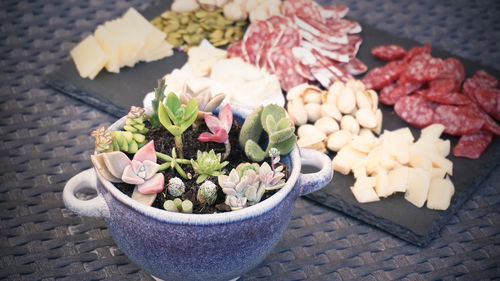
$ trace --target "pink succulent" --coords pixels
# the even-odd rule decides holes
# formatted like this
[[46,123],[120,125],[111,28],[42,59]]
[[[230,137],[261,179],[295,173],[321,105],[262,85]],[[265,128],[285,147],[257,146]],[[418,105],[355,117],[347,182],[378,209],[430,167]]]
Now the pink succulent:
[[233,116],[231,108],[229,104],[228,104],[222,108],[218,114],[218,118],[214,116],[207,114],[204,115],[205,122],[211,133],[207,132],[202,132],[198,138],[199,141],[206,142],[211,141],[220,143],[224,143],[228,142],[228,134],[232,125],[233,120]]
[[162,173],[157,173],[160,165],[156,163],[157,159],[154,147],[154,141],[150,141],[136,152],[132,160],[130,160],[123,152],[117,151],[109,153],[103,153],[104,162],[110,174],[126,183],[138,185],[138,191],[143,194],[149,194],[158,193],[164,190],[164,177]]

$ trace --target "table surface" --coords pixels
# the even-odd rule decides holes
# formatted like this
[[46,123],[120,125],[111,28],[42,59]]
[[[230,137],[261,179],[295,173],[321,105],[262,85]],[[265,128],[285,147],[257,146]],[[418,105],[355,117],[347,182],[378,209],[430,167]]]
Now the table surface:
[[[103,219],[76,216],[64,207],[61,196],[65,182],[73,175],[89,167],[94,143],[88,132],[102,124],[111,124],[115,118],[45,86],[44,78],[68,59],[71,48],[104,21],[120,16],[130,7],[144,9],[151,1],[129,0],[105,1],[36,0],[32,1],[0,1],[0,189],[0,280],[152,280],[150,276],[131,262],[115,244]],[[256,268],[242,276],[240,280],[390,280],[394,279],[419,280],[475,280],[500,278],[500,168],[497,167],[485,182],[443,228],[438,238],[425,248],[416,247],[355,219],[300,197],[289,225],[281,241],[268,258]],[[413,39],[500,70],[499,34],[500,28],[500,1],[491,0],[479,1],[456,0],[436,1],[412,1],[355,0],[334,2],[346,4],[350,7],[349,17],[401,36]]]

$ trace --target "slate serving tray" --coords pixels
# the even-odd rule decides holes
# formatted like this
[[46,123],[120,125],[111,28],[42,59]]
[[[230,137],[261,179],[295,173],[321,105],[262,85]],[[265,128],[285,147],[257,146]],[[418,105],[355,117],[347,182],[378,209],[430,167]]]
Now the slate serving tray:
[[[499,162],[500,152],[499,136],[495,136],[492,142],[480,158],[476,160],[462,158],[450,157],[454,164],[453,177],[455,192],[449,209],[445,211],[435,211],[425,208],[417,208],[405,200],[403,193],[384,198],[377,202],[360,204],[356,201],[349,188],[354,182],[352,175],[346,176],[335,172],[333,181],[321,190],[306,196],[308,198],[375,226],[397,237],[419,246],[426,246],[438,235],[441,228],[483,182]],[[180,68],[187,60],[186,53],[175,51],[174,55],[159,61],[148,63],[139,63],[135,67],[122,69],[119,74],[111,74],[102,70],[94,80],[81,79],[72,61],[64,62],[61,68],[47,77],[47,84],[64,93],[117,117],[121,117],[127,113],[131,105],[141,105],[145,94],[152,91],[157,85],[157,80],[175,68]],[[384,64],[369,53],[374,46],[386,44],[398,44],[408,49],[414,46],[422,45],[422,43],[397,36],[362,23],[363,30],[361,34],[363,40],[357,57],[371,69]],[[500,77],[500,71],[484,66],[441,50],[433,49],[432,55],[440,58],[456,57],[465,65],[466,77],[470,77],[477,69],[484,69],[495,77]],[[383,129],[393,130],[407,125],[394,112],[391,107],[380,105],[383,113]],[[150,20],[169,7],[172,1],[164,1],[151,6],[141,13]],[[419,130],[410,126],[416,140],[419,136]],[[445,137],[450,139],[453,147],[459,138],[453,137]],[[304,167],[305,172],[312,171],[311,167]],[[330,153],[331,158],[336,154]]]

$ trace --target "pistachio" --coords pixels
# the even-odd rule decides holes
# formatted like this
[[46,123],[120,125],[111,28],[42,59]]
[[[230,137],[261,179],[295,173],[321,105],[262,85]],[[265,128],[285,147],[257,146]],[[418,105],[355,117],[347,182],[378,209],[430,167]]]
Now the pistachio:
[[309,84],[305,83],[301,83],[303,84],[300,84],[291,88],[286,94],[286,99],[289,100],[293,100],[299,97],[303,97],[302,96],[304,92],[309,86]]
[[336,81],[329,87],[328,92],[326,103],[337,105],[337,100],[340,95],[345,87],[343,82],[339,81]]
[[288,102],[288,106],[287,107],[289,116],[294,123],[295,125],[299,126],[307,123],[307,113],[302,100],[300,97],[295,99]]
[[314,103],[321,104],[322,102],[321,93],[317,92],[310,91],[306,91],[304,94],[304,103]]
[[366,94],[370,96],[371,100],[372,110],[375,111],[378,109],[378,99],[379,101],[378,94],[373,90],[371,89],[366,91]]
[[358,123],[354,117],[350,115],[344,115],[341,120],[340,122],[340,126],[341,130],[345,130],[357,135],[359,133],[360,127]]
[[337,107],[340,111],[341,113],[345,114],[349,114],[355,109],[356,105],[356,100],[354,92],[352,88],[350,87],[344,87],[338,98],[337,103]]
[[339,130],[329,135],[327,139],[326,146],[328,149],[336,152],[338,151],[348,143],[352,138],[352,133],[348,131],[344,130]]
[[360,126],[371,129],[376,127],[377,123],[377,120],[375,114],[371,109],[372,108],[360,108],[356,113],[356,119],[358,122]]
[[320,107],[320,112],[322,117],[328,116],[336,120],[336,121],[340,121],[342,117],[342,115],[335,105],[333,104],[328,103],[326,104],[322,104]]
[[371,109],[372,107],[372,98],[368,92],[366,91],[356,91],[356,99],[357,107],[360,108],[366,108]]
[[317,150],[322,152],[326,152],[326,148],[324,142],[324,140],[326,136],[323,134],[312,134],[305,136],[297,140],[297,145],[301,148],[308,148]]
[[382,112],[380,109],[378,109],[375,111],[375,115],[377,123],[376,127],[372,129],[376,134],[380,135],[382,128],[383,119]]
[[310,122],[314,122],[320,118],[321,118],[321,107],[319,104],[315,103],[309,103],[304,106],[307,114],[308,119]]
[[316,138],[320,138],[319,136],[323,136],[321,137],[322,139],[326,138],[326,134],[323,132],[317,127],[313,125],[309,124],[304,124],[306,125],[301,125],[297,130],[297,136],[300,138],[304,138],[310,135],[317,135],[318,137]]
[[339,130],[339,126],[338,124],[333,118],[329,117],[321,117],[321,118],[317,120],[314,124],[314,127],[318,128],[320,130],[327,135],[329,135],[334,132]]

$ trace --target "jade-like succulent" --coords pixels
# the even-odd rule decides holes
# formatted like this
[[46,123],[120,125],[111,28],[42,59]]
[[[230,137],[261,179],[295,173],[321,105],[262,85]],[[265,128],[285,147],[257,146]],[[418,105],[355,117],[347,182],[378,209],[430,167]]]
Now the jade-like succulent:
[[175,212],[192,213],[193,203],[189,200],[184,200],[184,201],[179,198],[175,198],[174,200],[169,200],[165,201],[163,206],[165,210]]
[[164,78],[158,80],[158,87],[154,89],[155,94],[155,98],[153,99],[152,104],[153,113],[150,117],[149,119],[152,128],[156,128],[160,126],[161,124],[158,115],[158,109],[159,105],[164,98],[164,92],[166,87]]
[[179,178],[177,177],[175,177],[170,179],[167,185],[167,189],[169,194],[175,197],[178,197],[182,195],[185,191],[185,185],[183,181]]
[[229,104],[228,104],[222,108],[218,114],[218,118],[214,116],[207,114],[204,115],[205,122],[210,132],[204,132],[199,135],[198,140],[204,142],[211,141],[219,143],[224,143],[225,147],[225,152],[222,157],[223,160],[229,156],[231,148],[228,134],[231,128],[233,120],[233,116],[231,108]]
[[212,181],[208,180],[206,180],[199,188],[197,194],[197,200],[201,203],[210,205],[214,203],[217,197],[217,187]]
[[[263,161],[266,156],[268,156],[271,148],[276,148],[280,154],[285,155],[292,151],[298,137],[294,134],[295,128],[290,119],[286,117],[286,111],[282,107],[271,104],[264,107],[262,106],[257,109],[248,116],[244,123],[240,132],[239,141],[240,145],[244,150],[248,158],[257,162]],[[259,139],[263,130],[267,133],[268,139],[268,143],[266,148],[264,151],[258,144]]]
[[128,131],[133,133],[144,134],[148,132],[148,130],[145,126],[144,121],[149,117],[145,114],[145,110],[143,108],[136,106],[132,106],[128,114],[127,115],[126,123],[124,127],[123,127],[125,131]]
[[186,159],[177,158],[175,147],[174,148],[173,146],[171,155],[167,155],[159,152],[156,152],[157,157],[166,162],[162,163],[159,168],[160,171],[164,170],[168,168],[175,169],[179,175],[185,179],[191,179],[191,176],[192,177],[190,173],[186,174],[184,170],[182,169],[180,165],[183,164],[190,164],[190,161]]
[[97,154],[90,157],[97,171],[106,179],[112,182],[122,182],[137,185],[138,191],[143,194],[150,194],[162,192],[164,188],[164,177],[162,173],[157,173],[159,166],[156,162],[157,159],[154,148],[154,142],[150,140],[150,142],[137,151],[134,155],[133,159],[131,161],[122,151],[116,151]]
[[242,209],[248,205],[252,205],[258,203],[266,190],[260,186],[259,177],[255,171],[251,169],[247,170],[241,178],[235,169],[232,169],[229,175],[222,175],[218,176],[218,182],[226,196],[225,203],[230,206],[232,210]]
[[206,180],[210,176],[218,176],[223,174],[222,168],[226,166],[230,162],[226,161],[221,163],[221,153],[215,154],[213,149],[208,152],[204,152],[198,151],[197,153],[197,157],[196,161],[191,158],[191,164],[194,170],[198,176],[196,183],[198,184]]
[[160,122],[175,138],[175,144],[180,158],[183,158],[182,137],[183,132],[191,126],[197,117],[198,110],[196,98],[192,98],[186,105],[181,104],[179,98],[172,92],[167,95],[165,103],[164,105],[161,101],[158,105],[158,115]]
[[113,148],[111,132],[103,126],[102,126],[92,131],[91,136],[95,137],[95,151],[98,152],[109,152],[113,151]]

